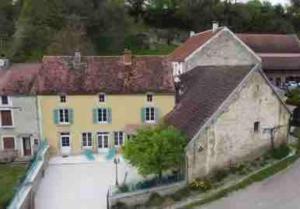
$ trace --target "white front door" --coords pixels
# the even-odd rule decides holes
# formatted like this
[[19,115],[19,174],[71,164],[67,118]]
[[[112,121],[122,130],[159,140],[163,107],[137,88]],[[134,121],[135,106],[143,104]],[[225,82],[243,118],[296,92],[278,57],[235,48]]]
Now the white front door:
[[60,136],[61,153],[63,155],[69,155],[71,152],[71,140],[70,133],[61,133]]
[[102,133],[98,133],[97,138],[97,144],[98,152],[104,152],[108,151],[109,145],[109,133],[105,132],[100,132]]

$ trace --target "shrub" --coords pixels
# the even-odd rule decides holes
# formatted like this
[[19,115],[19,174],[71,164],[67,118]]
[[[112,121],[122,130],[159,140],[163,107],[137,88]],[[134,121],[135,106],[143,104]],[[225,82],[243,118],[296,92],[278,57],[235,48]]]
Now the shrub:
[[171,195],[171,198],[176,201],[179,201],[183,199],[183,197],[189,196],[189,195],[191,192],[189,188],[190,187],[186,187],[184,188],[179,190],[175,193]]
[[125,203],[119,202],[117,202],[113,207],[112,205],[112,209],[128,209],[128,207]]
[[272,157],[276,159],[281,159],[285,157],[289,154],[290,150],[290,149],[286,144],[282,144],[277,148],[276,148],[273,150],[271,152]]
[[217,170],[214,174],[212,178],[214,181],[219,182],[221,181],[229,175],[229,171],[224,169],[219,169],[221,170]]
[[230,167],[230,170],[229,171],[234,174],[236,174],[236,173],[240,175],[242,175],[246,173],[247,171],[246,165],[244,164],[240,164]]
[[129,192],[129,188],[128,185],[124,184],[122,184],[122,185],[118,187],[119,191],[123,193]]
[[154,206],[161,205],[163,203],[164,199],[164,198],[157,193],[152,193],[149,198],[149,199],[146,204],[146,206]]
[[204,192],[210,190],[212,187],[212,185],[210,181],[206,179],[200,179],[199,178],[195,179],[190,185],[190,188],[194,190],[199,190]]

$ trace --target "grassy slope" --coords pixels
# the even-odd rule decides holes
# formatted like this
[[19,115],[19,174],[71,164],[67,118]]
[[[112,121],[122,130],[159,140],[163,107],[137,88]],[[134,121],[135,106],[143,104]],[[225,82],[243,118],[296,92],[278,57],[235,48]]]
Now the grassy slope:
[[16,186],[24,175],[25,175],[27,167],[26,165],[1,165],[0,163],[0,209],[4,209],[5,207],[13,196],[15,191]]

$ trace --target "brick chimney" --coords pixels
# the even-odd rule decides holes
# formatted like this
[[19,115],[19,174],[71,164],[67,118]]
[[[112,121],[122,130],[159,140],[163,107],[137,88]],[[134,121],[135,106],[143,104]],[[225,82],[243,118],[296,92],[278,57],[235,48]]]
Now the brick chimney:
[[217,21],[213,21],[212,26],[212,32],[214,33],[218,30],[219,26],[219,23]]
[[130,50],[126,49],[125,49],[123,53],[123,61],[124,65],[131,65],[132,63],[132,56],[133,58],[132,53]]

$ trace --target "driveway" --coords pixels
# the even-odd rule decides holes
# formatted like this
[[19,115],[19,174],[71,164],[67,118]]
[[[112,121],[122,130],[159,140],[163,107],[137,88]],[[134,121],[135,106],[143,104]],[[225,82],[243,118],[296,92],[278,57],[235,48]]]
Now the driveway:
[[203,209],[295,209],[300,208],[300,197],[299,199],[300,191],[300,159],[296,163],[289,168],[270,178],[262,182],[259,182],[252,185],[243,190],[240,190],[231,194],[227,197],[221,199],[210,204],[196,208]]
[[[36,205],[36,209],[106,209],[106,197],[109,187],[115,183],[115,165],[111,160],[107,161],[103,156],[96,156],[96,161],[90,161],[85,158],[85,156],[75,156],[66,158],[56,157],[50,160],[48,169],[46,171],[45,176],[42,180],[36,195],[35,203]],[[122,160],[119,166],[119,178],[121,183],[124,179],[126,171],[128,173],[127,182],[139,180],[142,178],[137,175],[136,170],[129,166]]]

